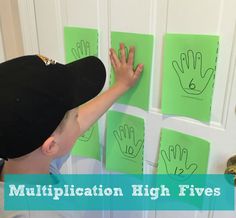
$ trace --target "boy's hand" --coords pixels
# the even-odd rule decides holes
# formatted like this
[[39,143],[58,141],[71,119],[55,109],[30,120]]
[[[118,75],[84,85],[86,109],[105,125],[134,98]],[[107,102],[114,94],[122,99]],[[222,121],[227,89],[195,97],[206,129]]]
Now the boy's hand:
[[121,55],[120,60],[118,57],[114,49],[110,48],[110,58],[115,74],[115,85],[119,86],[120,87],[125,91],[126,91],[134,85],[140,77],[141,73],[143,69],[143,64],[139,64],[135,70],[133,68],[135,49],[134,47],[130,47],[129,53],[128,56],[128,60],[126,60],[125,47],[123,43],[121,43],[120,46],[120,51]]
[[[80,128],[80,132],[78,136],[80,136],[86,132],[93,123],[107,111],[118,98],[122,95],[130,88],[135,85],[140,76],[143,69],[143,64],[139,64],[135,70],[133,69],[134,55],[135,52],[133,47],[130,48],[128,56],[128,60],[126,60],[125,47],[122,42],[120,45],[120,60],[114,50],[115,49],[110,49],[110,57],[112,65],[114,69],[115,75],[115,84],[107,90],[100,95],[92,99],[86,103],[80,106],[78,111],[79,117],[78,115],[78,120]],[[138,144],[139,147],[139,141]]]

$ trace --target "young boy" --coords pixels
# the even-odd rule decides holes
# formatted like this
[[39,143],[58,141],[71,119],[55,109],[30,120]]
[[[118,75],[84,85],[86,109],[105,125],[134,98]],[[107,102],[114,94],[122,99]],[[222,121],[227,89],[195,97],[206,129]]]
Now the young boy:
[[72,217],[69,212],[63,214],[55,212],[11,211],[3,211],[4,206],[3,199],[3,183],[5,174],[41,174],[58,173],[63,162],[70,151],[77,138],[82,135],[92,124],[104,114],[115,101],[136,83],[140,76],[144,66],[140,63],[135,70],[133,68],[134,52],[134,47],[130,48],[128,58],[126,61],[125,48],[122,42],[120,46],[121,55],[120,60],[114,50],[110,48],[110,58],[115,74],[115,81],[114,85],[100,95],[95,97],[102,89],[105,81],[106,72],[104,66],[100,60],[94,57],[85,58],[66,65],[59,64],[42,56],[26,56],[11,60],[0,64],[0,153],[0,157],[6,160],[0,162],[0,204],[0,217],[34,217]]

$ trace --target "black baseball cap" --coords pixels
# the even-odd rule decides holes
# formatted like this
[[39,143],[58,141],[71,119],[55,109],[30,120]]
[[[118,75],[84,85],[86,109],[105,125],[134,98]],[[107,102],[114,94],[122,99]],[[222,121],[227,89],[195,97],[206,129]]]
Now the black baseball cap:
[[92,56],[81,59],[68,64],[61,64],[40,55],[24,56],[7,61],[0,64],[0,158],[9,159],[20,157],[29,153],[40,147],[43,143],[53,132],[59,124],[68,110],[75,108],[96,96],[102,89],[104,85],[106,77],[106,71],[102,62],[97,58]]

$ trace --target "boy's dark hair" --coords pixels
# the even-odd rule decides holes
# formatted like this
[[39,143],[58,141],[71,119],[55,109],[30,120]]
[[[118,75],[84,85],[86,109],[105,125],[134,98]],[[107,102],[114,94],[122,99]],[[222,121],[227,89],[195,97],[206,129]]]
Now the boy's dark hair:
[[8,159],[9,158],[16,158],[27,154],[33,151],[43,144],[43,143],[54,131],[64,116],[67,111],[84,103],[97,95],[103,88],[106,76],[105,67],[99,59],[91,56],[65,65],[57,63],[44,57],[36,55],[30,55],[17,58],[0,64],[0,158]]

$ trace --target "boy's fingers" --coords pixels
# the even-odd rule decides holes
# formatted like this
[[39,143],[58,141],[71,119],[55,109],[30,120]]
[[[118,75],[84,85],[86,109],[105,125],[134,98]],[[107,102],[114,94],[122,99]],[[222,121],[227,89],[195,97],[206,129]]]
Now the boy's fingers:
[[115,50],[111,48],[110,51],[110,56],[112,60],[113,58],[113,61],[115,65],[115,66],[119,66],[120,65],[120,61],[116,54]]
[[133,66],[134,59],[135,49],[133,45],[132,47],[130,47],[128,60],[128,64],[132,66]]
[[112,56],[110,56],[110,60],[112,65],[114,69],[115,71],[117,67],[115,62]]
[[140,76],[143,70],[143,64],[139,64],[135,71],[134,76],[134,77],[136,81]]
[[121,57],[121,63],[124,63],[122,64],[126,63],[126,56],[125,51],[125,47],[123,43],[120,43],[120,47]]

